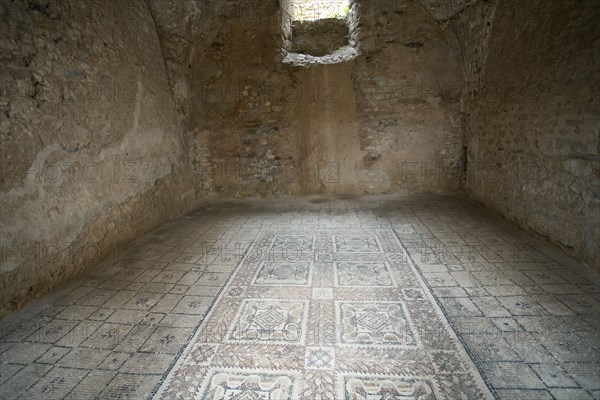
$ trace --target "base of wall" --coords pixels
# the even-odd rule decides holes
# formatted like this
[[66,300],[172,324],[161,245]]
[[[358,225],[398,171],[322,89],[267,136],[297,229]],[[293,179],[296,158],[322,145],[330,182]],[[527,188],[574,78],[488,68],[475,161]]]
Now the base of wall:
[[[149,231],[162,223],[179,216],[194,208],[196,198],[190,183],[181,179],[179,170],[156,181],[122,203],[108,206],[83,228],[69,249],[54,253],[49,257],[49,248],[63,242],[58,237],[43,243],[24,243],[20,248],[29,250],[15,255],[22,258],[20,266],[12,271],[0,275],[0,285],[3,289],[0,298],[0,317],[21,307],[32,300],[39,297],[58,285],[76,276],[103,259],[119,247]],[[181,195],[174,196],[174,192]]]

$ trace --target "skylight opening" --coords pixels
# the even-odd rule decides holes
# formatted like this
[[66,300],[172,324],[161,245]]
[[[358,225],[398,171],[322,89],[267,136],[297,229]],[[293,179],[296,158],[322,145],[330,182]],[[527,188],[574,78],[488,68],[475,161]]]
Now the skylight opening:
[[360,53],[358,45],[360,36],[358,28],[358,17],[360,13],[360,4],[355,0],[280,0],[282,13],[281,23],[283,63],[299,67],[307,67],[315,65],[335,64],[352,60]]
[[291,16],[293,21],[314,21],[324,19],[329,19],[333,18],[338,19],[346,19],[350,11],[350,0],[291,0]]

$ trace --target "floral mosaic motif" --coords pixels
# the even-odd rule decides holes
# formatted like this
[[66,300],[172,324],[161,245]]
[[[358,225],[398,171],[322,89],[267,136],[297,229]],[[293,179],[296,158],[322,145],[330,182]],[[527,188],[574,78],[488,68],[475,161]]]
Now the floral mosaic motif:
[[40,392],[49,395],[59,390],[61,385],[63,385],[66,381],[64,377],[55,377],[48,382],[42,386]]
[[142,298],[136,300],[135,305],[138,306],[150,307],[154,304],[153,303],[151,299],[146,297],[142,297]]
[[343,377],[343,395],[342,399],[349,400],[372,400],[376,399],[397,400],[432,400],[436,399],[433,381],[429,378],[395,377],[391,376],[387,377],[362,375],[347,375]]
[[245,291],[245,287],[241,287],[237,286],[239,287],[234,287],[229,290],[228,295],[233,297],[237,297],[243,295]]
[[404,305],[398,302],[394,303],[356,302],[338,302],[338,320],[339,326],[338,339],[340,344],[361,345],[406,346],[413,347],[417,346],[416,334],[407,317]]
[[413,300],[421,300],[425,298],[425,297],[423,293],[420,289],[409,288],[405,288],[407,289],[403,289],[404,295],[405,293],[406,298]]
[[139,385],[132,383],[123,383],[116,386],[110,388],[109,392],[105,394],[110,397],[118,398],[120,397],[122,398],[128,395],[134,395],[138,389]]
[[341,262],[335,264],[336,281],[336,285],[341,286],[395,286],[392,276],[385,262]]
[[310,284],[311,272],[311,263],[307,262],[264,262],[259,269],[253,283],[260,285],[301,286],[307,286]]
[[311,369],[333,369],[335,357],[334,356],[334,349],[331,347],[307,347],[306,352],[306,358],[305,362],[306,368]]
[[234,371],[218,370],[212,371],[208,379],[208,384],[201,396],[197,397],[199,399],[214,400],[291,400],[294,395],[294,386],[297,380],[297,376],[293,373],[286,373],[285,371],[269,373],[259,372]]
[[229,341],[244,341],[286,343],[300,343],[303,338],[304,326],[306,322],[306,302],[302,301],[256,300],[247,300],[242,303],[237,319],[234,323],[228,337]]
[[335,248],[336,252],[345,253],[368,253],[381,252],[381,249],[375,237],[376,236],[334,236]]
[[193,365],[209,365],[213,357],[218,346],[217,344],[196,343],[190,351],[189,355],[187,357],[186,361]]
[[464,369],[456,355],[452,352],[446,352],[441,351],[430,353],[430,357],[436,373],[441,374],[452,374],[463,373]]

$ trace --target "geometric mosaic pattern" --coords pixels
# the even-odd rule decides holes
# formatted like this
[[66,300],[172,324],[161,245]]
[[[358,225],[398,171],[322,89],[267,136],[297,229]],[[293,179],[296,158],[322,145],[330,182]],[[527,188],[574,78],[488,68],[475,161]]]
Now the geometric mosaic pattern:
[[206,380],[208,384],[203,393],[199,399],[249,400],[294,399],[294,389],[298,379],[295,373],[271,373],[259,371],[254,372],[246,371],[232,371],[216,369],[211,371]]
[[435,390],[431,378],[421,378],[407,377],[356,375],[343,375],[341,383],[343,384],[339,399],[357,400],[384,399],[398,399],[407,400],[411,399],[420,400],[432,400],[440,397],[435,395]]
[[335,362],[335,351],[333,347],[307,347],[306,352],[306,360],[305,367],[309,369],[326,369],[330,370],[334,368]]
[[394,286],[393,278],[388,269],[386,263],[381,262],[377,263],[369,262],[339,262],[335,264],[336,286],[340,287],[347,286],[371,286],[375,287],[384,286]]
[[234,341],[246,341],[262,343],[298,343],[302,340],[307,318],[306,312],[307,310],[306,304],[303,300],[293,301],[267,300],[244,300],[240,308],[240,310],[233,324],[227,340]]
[[408,320],[404,305],[400,302],[395,303],[371,302],[341,302],[337,303],[339,334],[339,345],[365,345],[390,346],[417,346],[415,329]]
[[344,253],[365,253],[380,252],[381,250],[376,240],[375,236],[361,236],[357,235],[349,236],[339,236],[335,235],[335,247],[337,252]]
[[[359,230],[345,229],[296,231],[288,230],[263,230],[214,303],[177,365],[172,369],[158,392],[158,398],[171,399],[181,393],[200,399],[392,399],[489,398],[490,394],[476,369],[456,337],[452,335],[442,315],[411,264],[401,257],[402,248],[394,233],[387,229]],[[449,371],[435,365],[440,362],[460,367]]]
[[258,271],[253,283],[259,285],[293,286],[309,286],[310,282],[312,267],[311,262],[264,262]]
[[288,259],[292,258],[296,255],[301,254],[311,254],[314,248],[314,236],[306,236],[298,235],[300,236],[286,235],[279,235],[274,238],[271,247],[271,255],[276,255],[284,257]]

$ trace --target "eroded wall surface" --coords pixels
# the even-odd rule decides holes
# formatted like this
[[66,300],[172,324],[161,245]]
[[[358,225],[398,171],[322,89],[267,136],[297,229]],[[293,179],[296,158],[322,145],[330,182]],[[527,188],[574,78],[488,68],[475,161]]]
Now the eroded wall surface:
[[167,10],[162,2],[150,1],[170,70],[172,85],[186,116],[197,193],[201,196],[243,196],[281,194],[332,193],[348,194],[405,191],[446,191],[458,189],[464,162],[460,100],[463,81],[458,48],[451,33],[444,30],[419,2],[353,1],[353,11],[359,14],[352,31],[360,54],[353,60],[335,64],[296,67],[283,63],[282,11],[278,1],[250,1],[207,3],[194,1],[182,2]]
[[599,153],[600,101],[600,76],[597,69],[600,64],[600,3],[593,1],[511,1],[498,2],[487,45],[478,92],[467,104],[468,118],[466,140],[468,159],[465,187],[469,195],[522,226],[541,235],[558,244],[568,253],[592,267],[600,270],[600,162]]
[[2,82],[0,136],[1,165],[0,202],[2,257],[0,267],[0,312],[5,312],[46,291],[101,258],[120,244],[132,239],[163,221],[187,210],[194,204],[195,196],[187,155],[182,145],[184,131],[174,105],[153,19],[144,1],[107,0],[100,3],[88,1],[15,1],[2,1],[0,80]]
[[319,56],[327,55],[348,44],[349,31],[347,23],[344,19],[334,18],[329,18],[315,21],[294,21],[292,25],[293,42],[289,51]]

